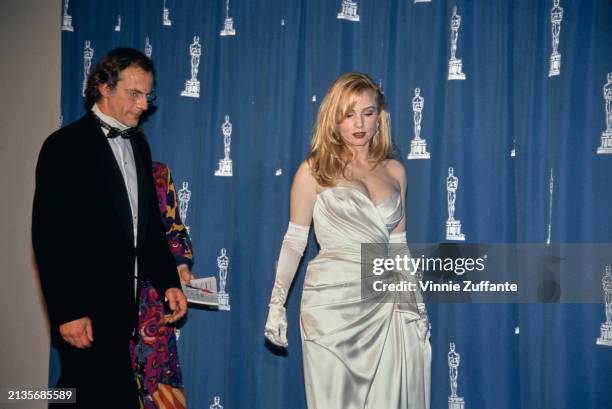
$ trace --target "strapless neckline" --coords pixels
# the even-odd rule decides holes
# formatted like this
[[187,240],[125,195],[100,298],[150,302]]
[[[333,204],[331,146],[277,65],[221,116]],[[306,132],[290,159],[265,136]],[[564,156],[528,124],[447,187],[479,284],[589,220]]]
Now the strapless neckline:
[[363,192],[357,188],[352,186],[333,186],[325,189],[317,194],[317,199],[319,195],[323,194],[329,190],[338,189],[346,189],[357,192],[360,195],[376,208],[378,208],[389,201],[391,199],[399,195],[400,193],[399,191],[395,190],[384,199],[378,203],[374,203],[372,199]]
[[[321,245],[325,248],[324,243],[336,243],[339,238],[346,236],[356,242],[383,242],[387,240],[389,234],[403,218],[404,212],[400,192],[394,191],[378,203],[374,203],[365,193],[352,186],[334,186],[324,190],[317,194],[313,210],[313,216],[315,231]],[[329,238],[325,237],[329,232]]]

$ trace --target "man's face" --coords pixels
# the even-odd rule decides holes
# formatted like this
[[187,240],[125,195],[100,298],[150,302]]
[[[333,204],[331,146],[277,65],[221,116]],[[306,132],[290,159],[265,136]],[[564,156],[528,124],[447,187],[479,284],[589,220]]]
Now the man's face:
[[142,113],[148,109],[147,95],[151,93],[153,86],[153,75],[136,66],[131,66],[121,71],[119,80],[113,90],[106,84],[99,85],[99,90],[102,96],[98,103],[100,109],[103,113],[112,117],[127,126],[134,127],[138,125]]

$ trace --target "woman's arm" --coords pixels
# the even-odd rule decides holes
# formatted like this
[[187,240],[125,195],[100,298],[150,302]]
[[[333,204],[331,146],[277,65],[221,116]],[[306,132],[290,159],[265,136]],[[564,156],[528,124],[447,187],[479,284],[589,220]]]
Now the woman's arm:
[[[401,198],[402,206],[405,209],[405,200],[407,184],[407,181],[405,169],[402,163],[392,158],[386,165],[389,173],[399,184],[400,188],[400,194]],[[404,212],[404,216],[400,222],[395,228],[392,233],[398,233],[405,232],[406,228],[406,209]]]
[[311,173],[311,169],[307,159],[300,166],[297,171],[291,188],[290,211],[290,222],[304,226],[309,226],[312,220],[314,205],[316,201],[317,193],[317,183]]
[[294,278],[300,261],[306,246],[316,198],[316,183],[310,172],[310,168],[306,160],[297,171],[291,190],[291,201],[290,222],[283,240],[277,266],[276,276],[269,303],[269,312],[264,334],[270,341],[276,345],[284,347],[288,345],[286,335],[287,323],[285,305],[288,291]]

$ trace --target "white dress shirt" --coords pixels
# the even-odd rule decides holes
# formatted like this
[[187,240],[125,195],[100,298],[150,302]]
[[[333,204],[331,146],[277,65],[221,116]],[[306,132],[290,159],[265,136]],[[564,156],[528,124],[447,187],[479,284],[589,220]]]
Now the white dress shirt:
[[[133,226],[134,246],[137,242],[138,218],[138,191],[136,167],[132,148],[130,140],[120,137],[114,138],[106,138],[112,150],[121,172],[127,192],[132,216]],[[113,118],[101,112],[95,103],[91,110],[101,119],[109,125],[121,130],[130,128]],[[106,136],[109,131],[105,128],[101,127]]]
[[[107,138],[122,175],[128,195],[129,202],[132,216],[133,227],[134,245],[136,248],[137,242],[138,218],[138,188],[136,168],[133,151],[130,141],[122,137]],[[120,130],[124,130],[130,128],[117,120],[101,112],[97,104],[94,104],[91,111],[107,124]],[[134,268],[134,296],[137,297],[137,286],[138,274],[137,259],[136,257]],[[106,137],[109,131],[101,126],[102,130]]]

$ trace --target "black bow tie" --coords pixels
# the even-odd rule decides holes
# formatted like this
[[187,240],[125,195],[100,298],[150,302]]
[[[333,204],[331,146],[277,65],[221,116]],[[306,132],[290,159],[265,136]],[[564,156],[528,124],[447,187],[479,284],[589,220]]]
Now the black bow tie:
[[112,139],[119,137],[121,137],[125,139],[129,139],[135,137],[138,133],[138,129],[135,127],[128,128],[124,130],[121,130],[108,124],[96,115],[94,115],[100,124],[102,128],[106,129],[108,131],[107,138]]
[[112,139],[117,137],[121,137],[125,139],[130,139],[135,137],[138,133],[138,129],[133,127],[132,128],[128,128],[124,130],[119,130],[118,128],[112,127],[111,127],[106,137]]

